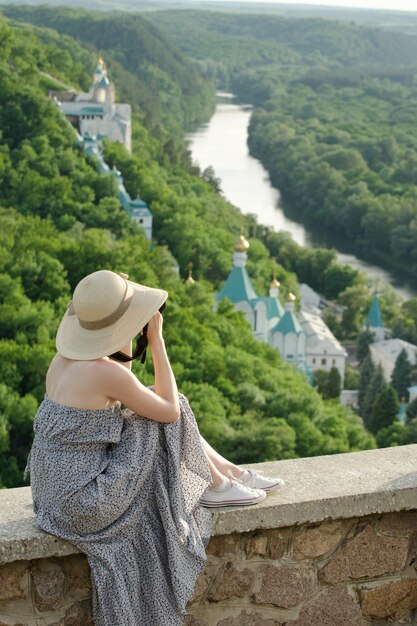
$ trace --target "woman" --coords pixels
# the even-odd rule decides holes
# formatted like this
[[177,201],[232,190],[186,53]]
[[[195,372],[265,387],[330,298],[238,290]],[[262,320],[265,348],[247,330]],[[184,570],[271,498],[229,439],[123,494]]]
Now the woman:
[[[200,436],[194,416],[185,397],[179,394],[164,344],[160,309],[169,295],[163,290],[153,289],[128,281],[126,276],[103,270],[91,274],[80,281],[59,327],[56,341],[57,351],[46,376],[46,394],[34,421],[35,436],[27,468],[30,472],[34,510],[40,527],[75,544],[87,555],[92,575],[94,620],[96,626],[178,626],[183,622],[187,602],[192,595],[196,579],[206,563],[205,549],[210,535],[210,514],[204,507],[254,504],[264,499],[267,492],[283,485],[280,479],[270,479],[242,469],[223,458]],[[143,330],[136,353],[144,355],[145,344],[139,345],[146,333],[152,354],[155,371],[155,386],[150,390],[131,373],[132,338]]]

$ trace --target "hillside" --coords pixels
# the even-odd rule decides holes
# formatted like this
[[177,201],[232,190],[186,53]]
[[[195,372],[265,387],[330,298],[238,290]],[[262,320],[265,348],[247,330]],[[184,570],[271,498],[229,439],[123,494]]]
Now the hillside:
[[[118,86],[118,98],[130,103],[148,129],[153,129],[178,142],[182,142],[182,129],[191,127],[209,116],[214,106],[214,86],[207,83],[191,63],[187,61],[170,39],[150,22],[141,16],[134,17],[124,14],[110,16],[104,13],[89,13],[81,9],[73,10],[66,7],[56,10],[43,6],[35,9],[23,6],[9,7],[0,7],[0,12],[16,20],[48,27],[64,35],[77,38],[89,50],[98,50],[104,55],[110,72]],[[42,41],[51,36],[46,30],[37,32]]]
[[178,10],[149,12],[146,17],[174,39],[183,52],[192,60],[220,63],[228,73],[229,80],[233,80],[233,74],[249,67],[272,66],[283,81],[306,73],[307,69],[317,66],[329,68],[378,65],[383,66],[416,66],[417,38],[401,33],[366,27],[353,23],[317,18],[297,18],[257,14],[253,15],[224,13],[213,11]]
[[203,71],[216,78],[219,85],[236,93],[244,101],[257,106],[249,128],[249,145],[252,154],[261,160],[295,216],[338,235],[357,255],[395,270],[412,281],[416,281],[417,265],[414,254],[416,246],[417,191],[416,178],[417,147],[415,138],[417,57],[417,37],[340,22],[318,19],[294,19],[271,16],[227,15],[199,11],[157,12],[149,16],[178,42],[185,54]]
[[[166,341],[180,389],[191,399],[203,434],[222,452],[239,462],[331,453],[375,447],[375,439],[365,431],[360,419],[336,403],[324,402],[301,375],[282,362],[277,352],[254,340],[247,322],[225,302],[215,314],[212,309],[214,290],[230,269],[232,246],[240,224],[239,213],[216,193],[212,186],[181,164],[177,151],[168,157],[159,136],[153,135],[141,124],[142,110],[137,115],[134,131],[134,154],[129,156],[119,144],[106,145],[107,160],[120,166],[130,190],[138,187],[154,211],[156,246],[149,246],[139,227],[132,223],[117,203],[112,177],[99,177],[92,162],[75,147],[73,131],[45,95],[50,82],[43,71],[74,87],[87,83],[88,71],[82,71],[82,60],[86,68],[93,67],[98,52],[86,49],[70,38],[59,39],[55,32],[0,22],[1,47],[0,52],[0,230],[1,236],[0,301],[1,336],[0,345],[0,486],[19,486],[31,438],[33,417],[43,396],[45,371],[54,351],[54,337],[59,320],[80,277],[101,267],[129,273],[131,279],[167,289],[170,295],[165,314]],[[252,262],[249,268],[258,289],[267,289],[273,264],[264,245],[252,239]],[[175,271],[167,242],[183,268],[191,257],[195,261],[197,284],[187,286]],[[294,277],[279,266],[274,265],[285,288],[295,288]],[[152,379],[152,366],[147,362],[145,370],[137,364],[141,379],[148,385]]]

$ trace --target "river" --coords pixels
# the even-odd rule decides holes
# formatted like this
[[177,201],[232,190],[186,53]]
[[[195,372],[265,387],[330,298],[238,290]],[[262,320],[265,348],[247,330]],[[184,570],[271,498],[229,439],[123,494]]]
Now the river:
[[[248,126],[252,110],[252,106],[235,103],[232,94],[219,92],[216,109],[211,119],[194,132],[187,135],[187,140],[193,159],[202,169],[212,166],[219,181],[223,195],[243,212],[256,214],[259,223],[272,227],[277,231],[281,230],[289,232],[297,243],[304,246],[322,247],[326,245],[323,234],[319,235],[313,231],[286,216],[282,205],[279,191],[271,185],[268,173],[260,162],[249,154],[247,143]],[[364,261],[345,250],[338,250],[338,260],[364,272],[374,281],[379,288],[389,283],[402,298],[407,299],[417,295],[417,290],[405,281],[401,282],[396,276],[380,267]]]

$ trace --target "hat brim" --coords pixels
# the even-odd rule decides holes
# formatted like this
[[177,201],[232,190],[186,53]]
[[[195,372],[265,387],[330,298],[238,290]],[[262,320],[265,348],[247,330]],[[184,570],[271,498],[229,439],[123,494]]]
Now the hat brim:
[[67,310],[62,319],[56,335],[56,348],[61,355],[69,359],[78,360],[92,360],[113,354],[126,346],[150,320],[166,300],[168,296],[167,291],[152,288],[129,281],[126,282],[132,287],[132,296],[128,307],[124,314],[114,323],[106,327],[95,330],[86,329],[82,327],[76,315]]

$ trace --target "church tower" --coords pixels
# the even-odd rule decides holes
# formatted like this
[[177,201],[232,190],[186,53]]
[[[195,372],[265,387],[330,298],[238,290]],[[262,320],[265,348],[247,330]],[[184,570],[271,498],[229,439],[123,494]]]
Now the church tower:
[[244,236],[242,228],[239,238],[235,242],[234,246],[233,261],[234,266],[228,277],[221,291],[215,295],[216,302],[220,302],[222,299],[227,298],[234,304],[236,309],[244,312],[246,317],[253,328],[256,321],[253,309],[250,302],[258,297],[254,289],[246,269],[247,258],[247,251],[249,248],[249,243]]
[[278,350],[283,358],[287,361],[292,363],[301,369],[305,369],[305,358],[306,336],[299,322],[294,313],[294,308],[295,296],[291,293],[289,293],[287,300],[285,313],[276,325],[271,331],[271,345]]
[[364,329],[366,329],[373,333],[375,341],[381,341],[385,340],[385,328],[383,324],[382,315],[380,307],[379,299],[377,293],[375,294],[364,325]]

